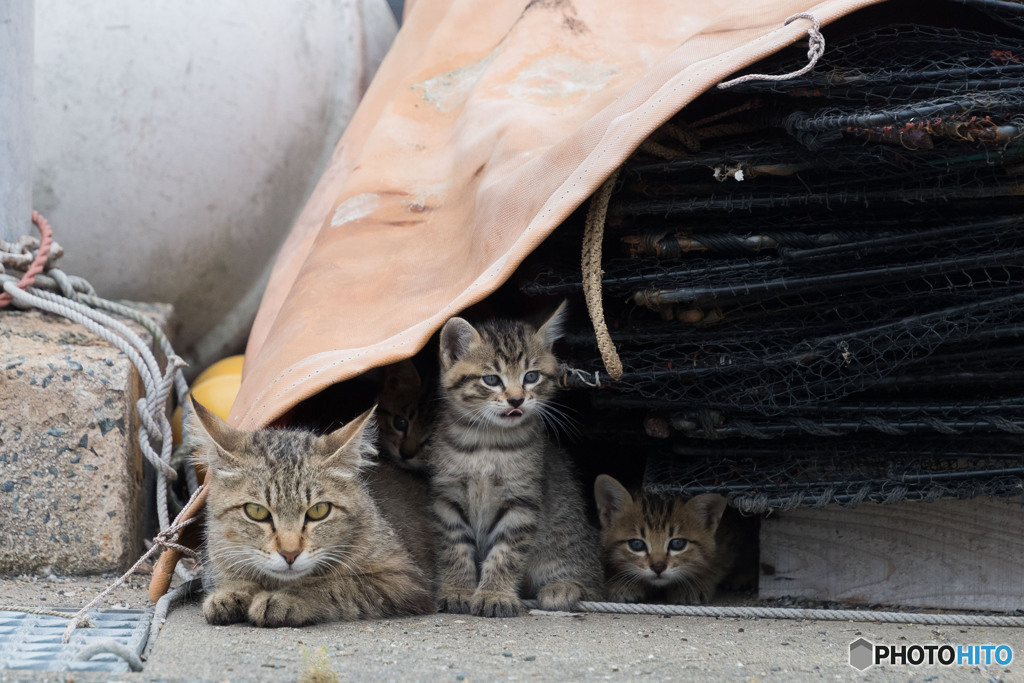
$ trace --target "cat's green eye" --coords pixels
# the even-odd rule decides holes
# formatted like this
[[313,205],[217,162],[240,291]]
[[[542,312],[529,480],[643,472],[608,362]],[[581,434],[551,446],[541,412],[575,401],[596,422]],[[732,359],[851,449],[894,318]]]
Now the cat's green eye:
[[306,517],[312,521],[317,521],[325,518],[331,509],[331,504],[326,502],[322,502],[314,505],[307,510]]
[[674,538],[669,542],[668,547],[670,551],[680,551],[684,549],[687,545],[687,540],[682,538]]
[[401,416],[396,415],[392,420],[392,424],[395,429],[402,432],[406,431],[409,425],[409,423],[407,419]]
[[540,376],[538,371],[529,371],[524,375],[523,380],[524,384],[532,384],[538,382]]
[[255,503],[246,503],[243,508],[246,515],[251,519],[255,521],[267,521],[270,516],[270,512],[267,508]]
[[484,384],[488,386],[497,386],[501,384],[501,380],[499,376],[495,375],[488,375],[480,377]]
[[630,539],[627,544],[630,550],[637,552],[642,552],[646,551],[647,547],[645,542],[641,539]]

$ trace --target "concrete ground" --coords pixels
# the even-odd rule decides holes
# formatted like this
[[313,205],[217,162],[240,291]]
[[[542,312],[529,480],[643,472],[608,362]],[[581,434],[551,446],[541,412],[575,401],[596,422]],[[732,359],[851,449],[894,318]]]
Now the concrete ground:
[[[878,644],[1009,644],[1017,657],[1024,657],[1024,629],[933,626],[843,622],[697,618],[593,614],[577,615],[536,613],[516,619],[496,620],[449,615],[268,630],[245,626],[213,627],[206,624],[196,603],[174,609],[157,640],[143,672],[116,675],[39,673],[0,670],[0,681],[193,681],[329,681],[331,671],[341,681],[444,681],[521,680],[538,681],[639,680],[812,681],[825,680],[905,681],[1024,681],[1024,662],[1013,661],[1009,666],[878,666],[861,673],[848,666],[849,643],[861,637]],[[99,578],[52,578],[0,579],[0,604],[80,607],[107,584]],[[116,591],[105,607],[147,607],[145,589],[149,578],[142,575]]]

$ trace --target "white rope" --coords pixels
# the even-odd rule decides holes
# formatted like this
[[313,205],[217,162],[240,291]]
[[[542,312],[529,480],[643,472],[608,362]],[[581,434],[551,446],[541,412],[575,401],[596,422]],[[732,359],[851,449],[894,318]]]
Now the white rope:
[[[641,603],[580,602],[575,611],[601,613],[729,618],[799,619],[803,620],[875,622],[909,624],[1007,627],[1024,627],[1024,617],[965,614],[906,613],[865,610],[782,608],[751,606],[723,606],[669,605]],[[524,601],[527,608],[537,609],[536,601]]]
[[131,671],[138,672],[143,670],[143,664],[137,653],[125,645],[113,639],[105,639],[101,641],[92,643],[82,648],[75,656],[75,661],[88,661],[93,657],[99,654],[114,654],[127,662]]
[[782,75],[749,74],[716,84],[718,89],[725,89],[746,82],[755,80],[762,81],[781,81],[791,79],[802,75],[812,70],[824,52],[825,46],[825,40],[820,31],[820,22],[813,13],[798,13],[787,18],[784,23],[786,25],[799,18],[811,20],[813,26],[807,29],[809,44],[809,48],[807,53],[808,63],[800,69]]
[[147,660],[155,644],[156,638],[165,623],[170,610],[178,605],[196,593],[202,590],[202,579],[192,579],[180,585],[168,592],[157,601],[150,626],[146,645],[141,655],[141,659]]

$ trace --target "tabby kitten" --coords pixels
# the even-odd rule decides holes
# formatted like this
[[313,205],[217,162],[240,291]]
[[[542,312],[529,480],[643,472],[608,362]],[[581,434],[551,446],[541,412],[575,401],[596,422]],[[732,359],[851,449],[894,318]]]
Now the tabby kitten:
[[634,497],[614,478],[601,474],[595,480],[595,497],[602,529],[601,540],[606,576],[605,588],[609,599],[616,602],[632,602],[660,600],[676,604],[689,604],[709,601],[719,583],[732,568],[735,550],[728,544],[721,544],[716,535],[727,501],[719,494],[701,494],[684,503],[681,499],[663,499],[643,494]]
[[[383,617],[433,612],[434,606],[431,582],[424,570],[431,558],[425,551],[416,557],[407,549],[412,537],[429,538],[428,524],[415,528],[415,520],[426,517],[426,509],[401,508],[416,498],[400,492],[374,500],[374,486],[371,473],[383,465],[362,469],[374,451],[372,409],[340,429],[324,436],[300,430],[237,431],[193,400],[195,411],[190,427],[198,445],[195,457],[210,469],[206,538],[208,596],[203,603],[203,613],[211,625],[247,621],[262,627],[297,626],[331,620]],[[393,526],[379,508],[391,508],[391,516],[407,520],[402,528]]]
[[567,455],[548,441],[544,427],[555,392],[558,364],[551,347],[562,331],[565,303],[538,329],[520,322],[494,321],[475,327],[459,317],[448,320],[440,336],[441,404],[439,423],[430,448],[435,515],[441,535],[438,551],[439,610],[493,617],[510,617],[523,613],[521,598],[536,598],[543,610],[568,610],[582,599],[595,599],[600,592],[600,571],[595,532],[586,521],[583,499]]
[[424,447],[430,438],[434,392],[421,378],[413,362],[407,359],[386,368],[384,383],[378,398],[378,408],[379,440],[382,458],[389,460],[399,467],[415,472],[426,473],[429,468]]

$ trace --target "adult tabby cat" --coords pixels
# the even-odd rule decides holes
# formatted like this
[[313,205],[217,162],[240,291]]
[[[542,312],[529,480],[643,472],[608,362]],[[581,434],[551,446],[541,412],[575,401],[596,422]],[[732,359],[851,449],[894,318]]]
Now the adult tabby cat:
[[680,499],[664,499],[643,494],[634,497],[614,478],[601,474],[595,480],[595,497],[602,529],[601,540],[606,576],[606,590],[609,600],[617,602],[632,602],[660,600],[676,604],[702,603],[710,600],[717,586],[733,567],[737,549],[732,536],[727,529],[719,529],[727,499],[717,494],[701,494],[685,502]]
[[381,458],[389,460],[400,468],[425,474],[429,468],[426,445],[430,437],[433,415],[434,392],[429,383],[424,383],[413,362],[407,359],[386,368],[383,386],[378,396],[378,417]]
[[600,589],[600,572],[595,533],[585,519],[584,502],[567,455],[548,441],[543,423],[556,389],[558,364],[551,347],[561,333],[564,304],[538,329],[521,322],[497,320],[475,327],[459,317],[449,319],[440,336],[441,402],[439,421],[429,450],[433,473],[434,512],[441,532],[438,551],[439,610],[493,617],[511,617],[522,613],[521,598],[536,598],[543,609],[570,610],[579,600],[596,598]]
[[321,437],[304,430],[266,429],[249,432],[237,431],[194,401],[195,416],[189,424],[197,443],[196,458],[212,472],[207,501],[207,594],[202,608],[209,624],[226,624],[245,621],[264,627],[295,626],[333,620],[421,614],[434,611],[432,584],[426,572],[431,561],[428,524],[417,522],[426,516],[426,494],[400,485],[396,473],[419,479],[382,464],[365,468],[367,457],[374,454],[372,409],[336,431]]

